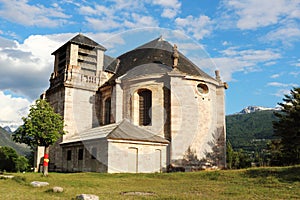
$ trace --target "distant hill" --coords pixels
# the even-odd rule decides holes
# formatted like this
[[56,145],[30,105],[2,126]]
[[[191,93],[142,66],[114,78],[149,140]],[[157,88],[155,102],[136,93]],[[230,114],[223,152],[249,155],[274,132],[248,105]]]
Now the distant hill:
[[11,135],[11,133],[7,132],[4,128],[0,127],[0,146],[8,146],[13,148],[21,155],[25,155],[30,152],[30,148],[25,145],[16,143],[12,140]]
[[226,120],[227,138],[231,143],[234,149],[242,149],[248,151],[255,151],[256,149],[260,149],[265,147],[267,142],[271,139],[274,138],[273,133],[273,129],[272,122],[276,120],[274,113],[275,110],[268,109],[264,110],[258,110],[252,109],[252,112],[245,114],[240,114],[242,113],[231,115],[226,116]]

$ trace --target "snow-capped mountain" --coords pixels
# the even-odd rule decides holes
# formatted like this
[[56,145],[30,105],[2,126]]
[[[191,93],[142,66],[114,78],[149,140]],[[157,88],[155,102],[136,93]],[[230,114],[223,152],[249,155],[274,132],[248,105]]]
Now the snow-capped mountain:
[[21,124],[22,126],[22,122],[8,121],[0,121],[0,127],[3,127],[6,131],[10,132],[14,132]]
[[282,109],[280,107],[270,108],[263,107],[259,106],[249,106],[243,109],[239,112],[235,114],[246,114],[255,112],[259,111],[272,110],[278,110]]
[[6,126],[2,128],[8,132],[8,133],[12,133],[13,132],[10,128],[9,126]]

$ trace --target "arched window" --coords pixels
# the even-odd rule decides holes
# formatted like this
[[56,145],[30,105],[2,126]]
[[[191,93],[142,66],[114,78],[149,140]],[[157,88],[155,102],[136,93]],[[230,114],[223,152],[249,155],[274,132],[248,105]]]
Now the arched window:
[[138,90],[139,100],[139,125],[146,126],[151,125],[152,111],[151,113],[152,101],[152,93],[150,90],[144,89],[139,91]]
[[104,103],[104,124],[110,124],[111,114],[111,98],[107,98]]

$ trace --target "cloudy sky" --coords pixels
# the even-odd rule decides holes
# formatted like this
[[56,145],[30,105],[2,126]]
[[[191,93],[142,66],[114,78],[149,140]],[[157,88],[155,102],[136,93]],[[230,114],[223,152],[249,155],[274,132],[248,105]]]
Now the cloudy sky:
[[283,95],[291,89],[300,86],[300,1],[296,0],[192,0],[104,0],[100,1],[74,0],[0,0],[0,121],[15,121],[20,122],[21,116],[25,114],[29,105],[49,86],[49,78],[53,68],[54,57],[50,54],[60,46],[80,32],[90,37],[107,48],[107,55],[117,56],[161,35],[172,43],[178,43],[178,48],[188,57],[206,72],[213,76],[214,69],[219,69],[223,80],[229,82],[229,88],[226,92],[226,113],[231,114],[237,112],[249,105],[254,105],[268,107],[275,107],[278,102],[282,102]]

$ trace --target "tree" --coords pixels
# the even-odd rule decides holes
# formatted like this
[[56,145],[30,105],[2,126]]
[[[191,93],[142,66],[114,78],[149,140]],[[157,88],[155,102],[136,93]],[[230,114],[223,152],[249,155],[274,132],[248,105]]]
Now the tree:
[[282,147],[281,140],[279,139],[275,139],[273,140],[272,140],[268,143],[267,150],[270,153],[269,158],[271,167],[272,166],[279,166],[284,164],[285,160],[282,153]]
[[49,150],[49,146],[55,143],[65,133],[63,129],[64,127],[64,123],[61,115],[57,114],[46,100],[38,99],[35,104],[30,107],[30,111],[28,117],[23,117],[22,119],[24,123],[13,135],[13,140],[20,143],[24,143],[28,145],[32,148],[36,148],[38,146],[45,146],[44,155],[44,171],[43,169],[44,177],[48,175]]
[[279,121],[273,121],[274,135],[280,138],[281,148],[283,159],[283,163],[281,163],[285,165],[298,164],[300,163],[300,108],[300,88],[293,88],[290,93],[290,95],[285,95],[285,98],[283,98],[284,103],[278,103],[282,108],[281,112],[276,112],[275,114]]
[[230,141],[227,142],[226,155],[227,167],[228,169],[232,169],[233,165],[233,163],[234,151],[230,142]]
[[0,171],[16,172],[20,171],[24,171],[27,169],[28,165],[28,160],[23,156],[19,156],[15,150],[13,148],[5,146],[6,147],[0,147]]

